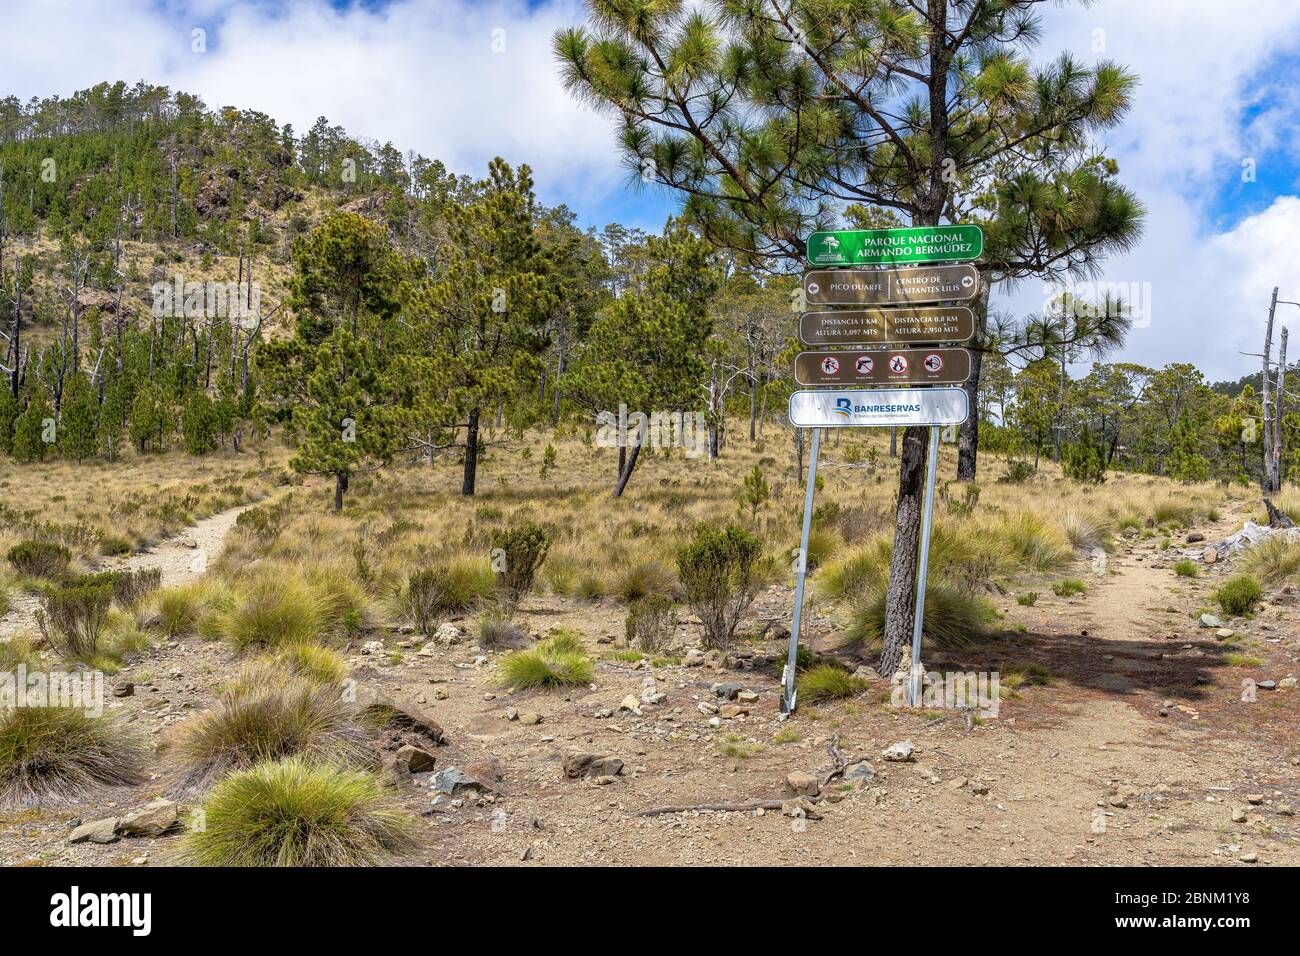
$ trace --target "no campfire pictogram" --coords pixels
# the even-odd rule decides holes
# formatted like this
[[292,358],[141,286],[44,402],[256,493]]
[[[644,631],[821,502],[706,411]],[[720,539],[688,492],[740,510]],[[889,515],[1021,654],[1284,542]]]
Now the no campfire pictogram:
[[890,371],[896,374],[901,374],[907,371],[909,364],[907,358],[902,355],[895,355],[890,357],[889,364]]

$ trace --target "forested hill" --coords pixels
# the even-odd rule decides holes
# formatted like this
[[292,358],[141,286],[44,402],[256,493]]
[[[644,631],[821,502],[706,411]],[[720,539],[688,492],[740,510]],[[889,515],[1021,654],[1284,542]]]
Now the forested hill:
[[[628,316],[608,316],[605,333],[590,334],[597,311],[634,286],[647,296],[636,318],[650,324],[674,308],[676,361],[657,353],[641,364],[679,375],[656,399],[686,408],[698,397],[699,376],[723,375],[703,360],[721,267],[702,241],[676,226],[663,238],[613,224],[583,231],[570,209],[539,204],[528,167],[494,160],[483,178],[453,174],[439,161],[351,136],[322,117],[303,133],[258,111],[208,107],[197,97],[159,87],[118,83],[42,100],[0,99],[0,363],[7,388],[0,389],[0,451],[26,461],[56,454],[76,460],[183,446],[199,454],[283,423],[294,441],[320,349],[336,326],[381,353],[371,357],[384,382],[366,381],[363,400],[338,381],[319,385],[319,396],[338,395],[384,411],[366,442],[344,449],[369,461],[474,446],[479,405],[492,426],[559,420],[564,409],[608,407],[581,387],[588,378],[615,387],[620,373],[569,368],[577,347],[626,360]],[[774,323],[788,312],[785,285],[764,299],[761,276],[730,276],[738,324]],[[731,377],[743,365],[751,382],[768,379],[783,338],[749,331],[726,355]],[[348,409],[316,408],[319,414],[352,419]],[[719,411],[725,393],[715,385],[711,404]],[[267,348],[281,339],[296,347],[287,352]]]

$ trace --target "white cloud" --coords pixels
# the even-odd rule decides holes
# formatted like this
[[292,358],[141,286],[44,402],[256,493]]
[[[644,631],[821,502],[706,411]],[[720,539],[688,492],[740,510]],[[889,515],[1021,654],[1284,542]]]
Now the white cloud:
[[[557,0],[534,8],[522,0],[404,0],[375,9],[354,5],[340,12],[322,0],[193,0],[184,4],[139,0],[6,0],[5,31],[0,36],[0,94],[65,95],[105,79],[144,79],[200,94],[209,104],[257,108],[302,131],[322,113],[351,132],[444,160],[459,172],[479,173],[494,154],[533,165],[544,202],[566,201],[587,219],[599,219],[598,208],[626,210],[623,220],[659,228],[661,196],[630,197],[609,121],[578,104],[561,89],[549,44],[554,29],[583,20],[581,0]],[[1134,111],[1106,143],[1121,165],[1121,177],[1149,205],[1148,229],[1140,248],[1107,264],[1108,281],[1151,283],[1151,325],[1132,332],[1125,358],[1150,364],[1193,360],[1215,378],[1235,377],[1255,367],[1238,350],[1255,351],[1270,288],[1279,283],[1284,297],[1300,300],[1300,277],[1285,250],[1300,248],[1300,221],[1294,197],[1279,199],[1242,222],[1223,217],[1215,198],[1240,180],[1242,158],[1255,156],[1266,180],[1300,144],[1300,107],[1282,67],[1300,52],[1300,5],[1293,0],[1254,0],[1249,5],[1215,0],[1104,0],[1092,6],[1046,7],[1041,57],[1067,50],[1084,59],[1113,58],[1140,75]],[[1039,309],[1042,288],[1027,282],[1009,301],[1018,312]],[[191,29],[208,29],[209,52],[190,53]],[[504,31],[505,52],[492,52],[495,29]]]
[[[459,172],[482,174],[493,155],[531,164],[545,200],[586,206],[603,200],[625,184],[609,121],[580,106],[561,87],[551,51],[552,32],[581,19],[578,0],[563,0],[533,9],[521,0],[403,0],[375,10],[356,6],[340,11],[321,0],[299,0],[286,4],[204,2],[165,8],[143,0],[106,4],[92,0],[44,0],[13,4],[0,43],[0,89],[22,95],[68,94],[103,80],[145,80],[200,94],[210,106],[230,105],[260,110],[303,131],[321,114],[356,135],[439,158]],[[207,30],[207,53],[191,53],[191,30]]]
[[[1300,50],[1300,6],[1292,0],[1258,0],[1246,6],[1210,0],[1106,0],[1088,9],[1073,7],[1047,13],[1040,55],[1053,57],[1064,49],[1085,60],[1114,59],[1140,77],[1133,110],[1122,127],[1105,136],[1108,151],[1119,160],[1122,179],[1148,206],[1147,228],[1139,248],[1106,264],[1104,281],[1149,287],[1150,322],[1132,331],[1123,358],[1156,366],[1175,361],[1193,362],[1212,379],[1234,379],[1255,370],[1258,362],[1237,352],[1262,350],[1263,324],[1272,285],[1300,301],[1300,269],[1291,250],[1300,249],[1300,199],[1286,195],[1251,217],[1220,223],[1216,202],[1223,192],[1241,187],[1242,159],[1257,158],[1261,179],[1273,170],[1268,164],[1288,162],[1279,152],[1295,149],[1300,118],[1290,78],[1274,66]],[[1037,311],[1043,302],[1042,285],[1030,283],[1001,303],[1016,312]]]

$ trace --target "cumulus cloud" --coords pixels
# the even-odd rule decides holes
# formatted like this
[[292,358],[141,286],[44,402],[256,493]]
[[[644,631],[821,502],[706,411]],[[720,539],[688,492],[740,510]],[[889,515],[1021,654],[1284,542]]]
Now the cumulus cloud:
[[[666,199],[656,191],[632,192],[616,151],[610,121],[578,104],[561,89],[549,44],[554,29],[582,21],[581,0],[416,0],[336,6],[320,0],[6,0],[5,31],[0,36],[0,92],[27,96],[64,95],[102,80],[139,78],[200,94],[210,104],[259,109],[304,131],[321,114],[355,134],[441,159],[460,172],[477,173],[494,154],[533,165],[544,202],[566,202],[591,223],[614,217],[652,229],[661,225]],[[1300,49],[1300,5],[1293,0],[1254,0],[1248,5],[1211,0],[1102,0],[1091,6],[1046,7],[1040,55],[1049,58],[1066,49],[1085,60],[1115,59],[1140,76],[1134,111],[1121,129],[1108,133],[1106,146],[1150,211],[1146,238],[1135,252],[1108,262],[1105,279],[1149,288],[1150,324],[1133,331],[1124,358],[1149,364],[1191,360],[1217,378],[1237,377],[1255,366],[1236,352],[1259,350],[1260,325],[1272,285],[1300,302],[1300,279],[1288,250],[1300,248],[1295,176],[1300,117],[1291,63]],[[1042,288],[1028,282],[999,304],[1019,313],[1038,310]],[[1256,161],[1260,183],[1241,184],[1242,159]],[[207,52],[191,52],[192,30],[207,30]]]
[[[413,149],[465,173],[482,173],[493,155],[532,165],[545,200],[583,207],[601,203],[626,184],[609,120],[576,103],[561,87],[550,49],[554,30],[582,19],[578,0],[565,0],[533,6],[519,0],[405,0],[381,6],[336,8],[321,0],[276,4],[245,1],[158,4],[147,0],[43,0],[12,3],[0,44],[0,90],[25,96],[65,95],[103,80],[145,80],[200,94],[209,105],[259,109],[303,132],[320,114],[358,136]],[[204,52],[192,52],[193,30],[204,30]]]

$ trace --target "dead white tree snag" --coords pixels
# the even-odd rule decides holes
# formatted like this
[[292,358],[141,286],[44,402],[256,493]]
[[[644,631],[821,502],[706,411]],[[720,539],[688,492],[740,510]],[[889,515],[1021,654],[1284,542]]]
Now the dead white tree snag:
[[1280,491],[1282,479],[1281,467],[1284,433],[1284,405],[1288,331],[1285,325],[1281,331],[1275,395],[1275,404],[1272,454],[1272,464],[1274,483],[1273,491]]
[[1272,453],[1273,447],[1273,412],[1270,400],[1270,368],[1273,328],[1279,288],[1273,287],[1268,315],[1263,355],[1262,397],[1264,470],[1261,481],[1263,492],[1268,493],[1277,492],[1279,485]]

